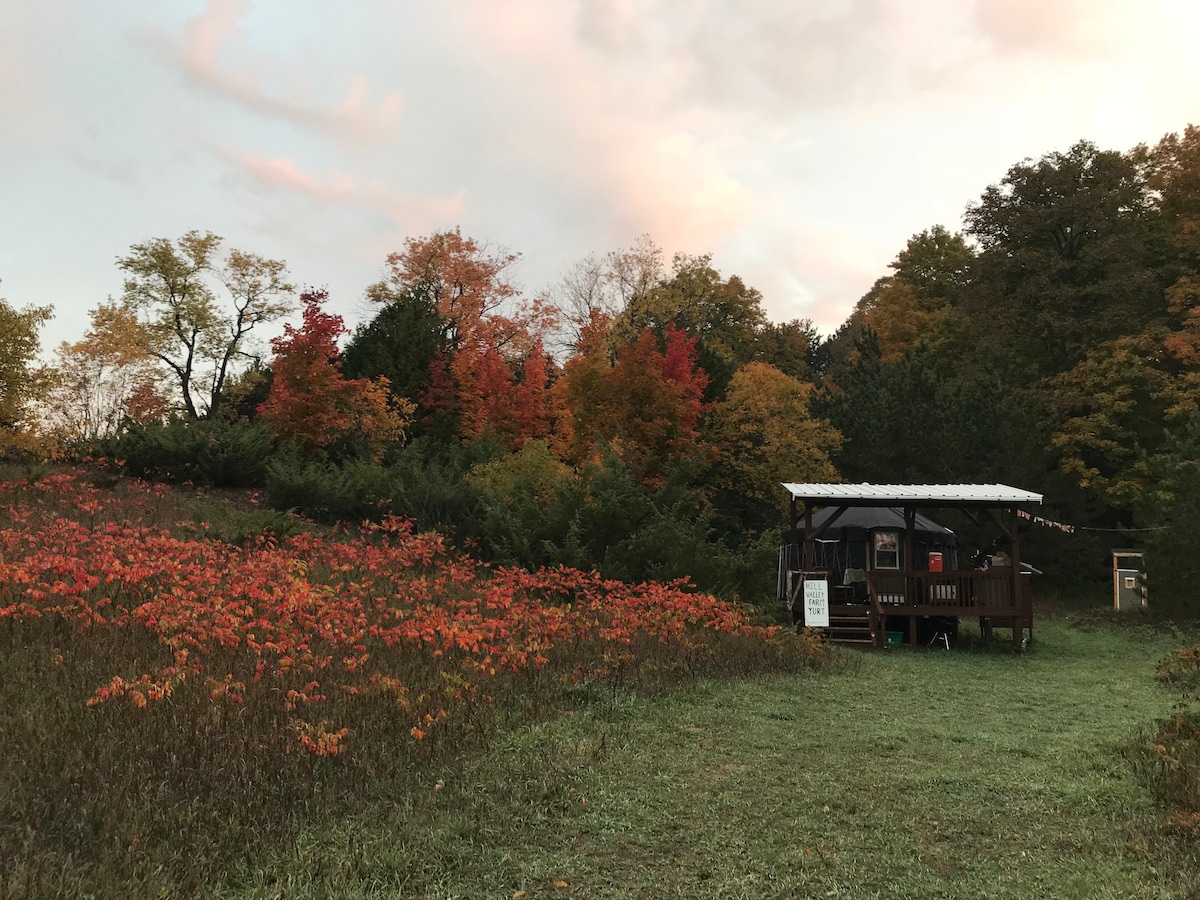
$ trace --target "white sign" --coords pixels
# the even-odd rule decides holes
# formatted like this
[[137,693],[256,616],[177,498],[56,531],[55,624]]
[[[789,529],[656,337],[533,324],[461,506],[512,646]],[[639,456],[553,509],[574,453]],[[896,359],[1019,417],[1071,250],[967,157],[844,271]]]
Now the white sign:
[[807,627],[829,627],[829,602],[828,583],[824,580],[806,579],[804,583],[804,622]]

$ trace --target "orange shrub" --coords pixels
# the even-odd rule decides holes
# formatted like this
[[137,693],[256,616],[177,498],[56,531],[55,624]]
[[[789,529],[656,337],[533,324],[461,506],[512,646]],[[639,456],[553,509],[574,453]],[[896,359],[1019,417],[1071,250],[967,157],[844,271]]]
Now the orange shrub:
[[392,517],[354,533],[303,533],[278,542],[267,534],[247,546],[177,536],[164,528],[128,522],[129,505],[160,506],[164,490],[133,482],[121,510],[110,509],[112,497],[67,474],[32,483],[16,482],[0,486],[10,522],[0,532],[0,624],[0,640],[39,640],[78,654],[103,645],[119,664],[94,691],[88,705],[130,703],[141,709],[170,704],[204,718],[204,709],[240,708],[268,723],[266,739],[286,749],[333,757],[381,730],[409,735],[412,751],[426,753],[489,729],[490,710],[498,701],[535,709],[595,681],[652,689],[709,672],[753,672],[810,665],[823,651],[818,642],[752,624],[747,607],[694,592],[685,583],[628,585],[575,569],[496,569],[450,551],[438,533],[415,534],[409,522]]

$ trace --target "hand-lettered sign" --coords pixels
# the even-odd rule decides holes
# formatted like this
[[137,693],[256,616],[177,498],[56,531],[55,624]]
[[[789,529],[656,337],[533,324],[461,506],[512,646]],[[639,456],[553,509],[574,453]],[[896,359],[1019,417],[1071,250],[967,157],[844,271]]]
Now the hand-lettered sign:
[[804,583],[804,624],[808,627],[829,627],[829,599],[828,582],[823,579],[806,579]]

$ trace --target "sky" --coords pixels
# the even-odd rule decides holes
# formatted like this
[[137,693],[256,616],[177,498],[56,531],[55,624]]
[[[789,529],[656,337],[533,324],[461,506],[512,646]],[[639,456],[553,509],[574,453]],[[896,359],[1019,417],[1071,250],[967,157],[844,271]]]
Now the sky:
[[526,296],[550,290],[577,260],[629,247],[646,233],[668,253],[711,254],[714,267],[759,289],[771,320],[811,319],[826,334],[836,328],[913,235],[938,224],[959,231],[965,208],[1014,164],[1087,141],[1121,151],[1200,122],[1200,5],[1190,0],[736,0],[285,0],[0,0],[0,295],[16,306],[53,304],[57,317],[42,330],[44,348],[83,336],[89,309],[123,291],[116,260],[134,244],[198,229],[222,235],[226,246],[286,260],[295,283],[328,288],[332,308],[354,323],[371,314],[362,296],[405,240],[456,227],[487,246],[521,254],[512,276]]

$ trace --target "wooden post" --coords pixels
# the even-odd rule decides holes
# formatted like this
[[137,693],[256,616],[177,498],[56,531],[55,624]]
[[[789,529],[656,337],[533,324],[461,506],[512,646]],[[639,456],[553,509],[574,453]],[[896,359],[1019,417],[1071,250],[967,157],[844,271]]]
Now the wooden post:
[[1017,509],[1014,505],[1010,512],[1011,550],[1010,555],[1013,598],[1014,606],[1017,610],[1012,629],[1014,649],[1019,651],[1023,645],[1023,633],[1025,612],[1022,594],[1022,571],[1020,557],[1019,519]]
[[792,495],[790,501],[790,527],[791,531],[786,554],[785,576],[792,566],[792,556],[793,548],[799,548],[800,543],[798,529],[798,524],[797,503],[795,495]]
[[813,535],[812,514],[812,505],[806,500],[805,507],[805,546],[803,562],[803,567],[806,571],[810,571],[815,568],[815,540]]
[[[912,607],[923,599],[917,596],[918,586],[918,581],[913,574],[915,570],[914,559],[916,507],[904,507],[903,512],[905,524],[905,605]],[[909,632],[910,644],[914,647],[918,645],[917,628],[917,617],[909,610]]]

